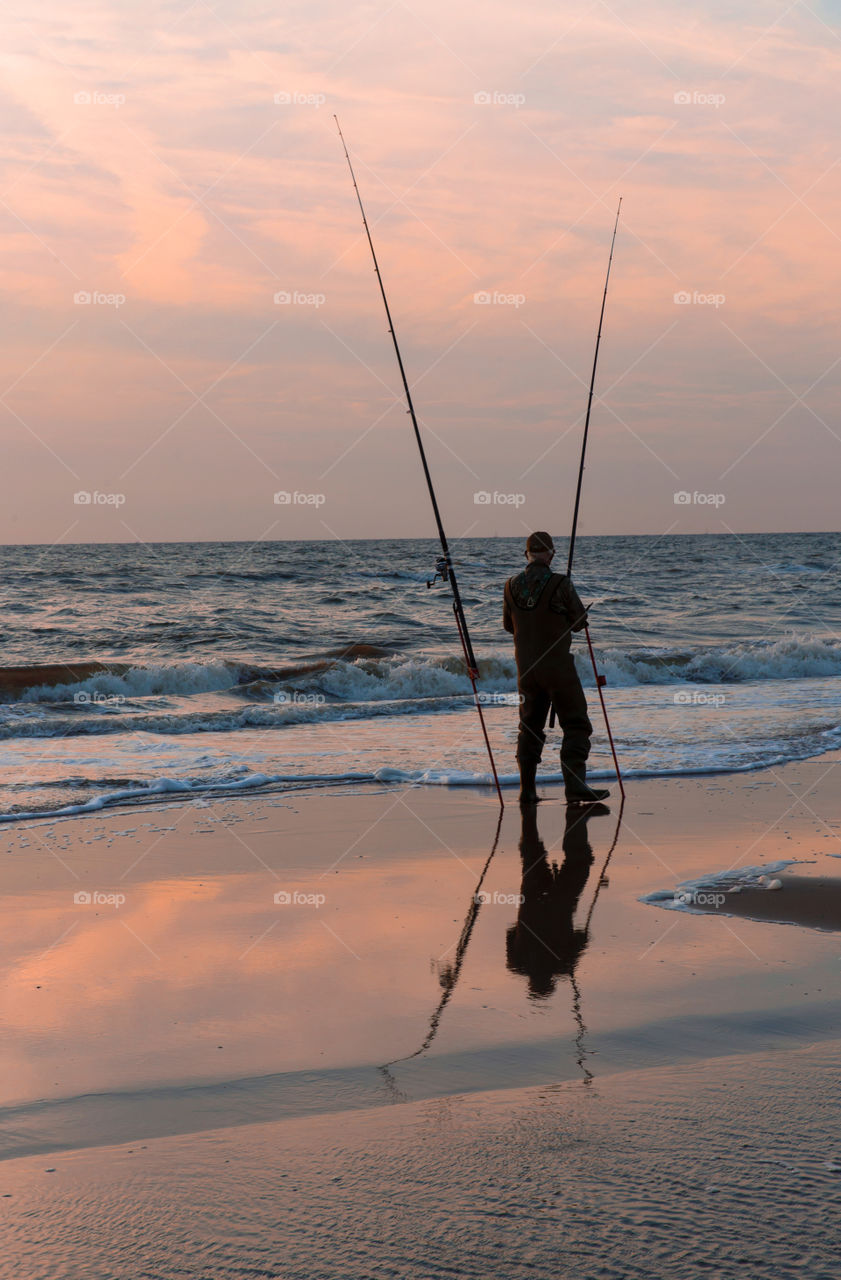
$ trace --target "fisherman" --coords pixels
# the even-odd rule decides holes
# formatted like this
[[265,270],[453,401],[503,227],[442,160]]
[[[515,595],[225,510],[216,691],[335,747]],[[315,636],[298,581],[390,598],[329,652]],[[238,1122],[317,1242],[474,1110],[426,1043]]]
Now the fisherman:
[[570,650],[573,631],[581,631],[587,623],[587,613],[569,577],[551,571],[555,548],[550,534],[536,531],[527,538],[525,553],[528,561],[525,571],[507,580],[504,591],[503,626],[513,635],[520,697],[520,715],[517,754],[521,783],[520,804],[537,803],[536,775],[546,737],[544,728],[550,706],[554,708],[563,736],[560,757],[567,803],[596,803],[608,798],[608,790],[593,790],[586,782],[586,767],[592,731],[585,697]]

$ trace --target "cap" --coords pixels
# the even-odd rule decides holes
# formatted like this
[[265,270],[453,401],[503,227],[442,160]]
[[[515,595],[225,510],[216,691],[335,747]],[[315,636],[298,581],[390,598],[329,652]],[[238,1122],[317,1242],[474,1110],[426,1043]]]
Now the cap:
[[549,552],[554,551],[554,544],[550,534],[542,531],[537,531],[529,535],[526,542],[525,554],[544,551]]

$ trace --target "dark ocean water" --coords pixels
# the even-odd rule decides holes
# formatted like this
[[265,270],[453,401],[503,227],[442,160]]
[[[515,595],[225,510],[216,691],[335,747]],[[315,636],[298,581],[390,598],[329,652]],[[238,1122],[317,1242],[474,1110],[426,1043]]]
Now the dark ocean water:
[[[403,779],[420,783],[480,783],[488,776],[446,586],[427,590],[438,548],[432,540],[342,542],[15,547],[0,548],[4,599],[0,723],[5,780],[0,810],[7,815],[195,792],[265,786],[315,786]],[[593,603],[591,625],[624,766],[630,775],[750,769],[820,754],[841,744],[841,600],[837,586],[841,534],[583,538],[578,542],[575,580],[583,600]],[[470,538],[454,547],[465,607],[482,673],[481,688],[502,773],[512,775],[516,709],[500,696],[515,690],[512,645],[500,625],[503,580],[523,564],[520,540]],[[601,733],[592,760],[597,771],[610,772]],[[576,655],[586,684],[594,685],[583,644]],[[546,750],[546,775],[556,772],[556,755]],[[66,668],[49,673],[28,670],[46,664]]]

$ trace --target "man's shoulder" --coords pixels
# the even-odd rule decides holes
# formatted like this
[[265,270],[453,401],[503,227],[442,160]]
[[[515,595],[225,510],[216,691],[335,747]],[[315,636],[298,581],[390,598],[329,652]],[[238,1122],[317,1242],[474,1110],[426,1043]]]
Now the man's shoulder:
[[549,601],[549,606],[553,611],[561,613],[568,612],[571,594],[571,578],[566,574],[556,574],[554,584]]
[[514,605],[521,609],[530,610],[534,609],[540,600],[548,583],[552,580],[552,575],[547,566],[531,566],[509,579],[506,585],[506,593]]

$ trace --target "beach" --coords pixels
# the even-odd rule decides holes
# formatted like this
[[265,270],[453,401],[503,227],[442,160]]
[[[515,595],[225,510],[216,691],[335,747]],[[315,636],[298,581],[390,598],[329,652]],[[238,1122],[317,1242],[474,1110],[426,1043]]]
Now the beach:
[[255,5],[232,1],[44,3],[3,9],[3,317],[0,400],[9,478],[0,507],[0,1280],[838,1280],[841,1275],[841,622],[839,501],[838,100],[841,5],[733,6],[424,3]]
[[[622,813],[567,810],[556,787],[530,815],[509,802],[501,822],[487,790],[414,786],[224,797],[10,825],[0,833],[6,907],[1,1192],[12,1243],[7,1274],[58,1277],[259,1275],[281,1277],[487,1274],[528,1275],[638,1276],[833,1275],[831,1212],[838,1208],[841,1155],[833,1114],[837,1091],[841,835],[836,754],[744,775],[634,781]],[[794,1197],[797,1226],[780,1218]]]

